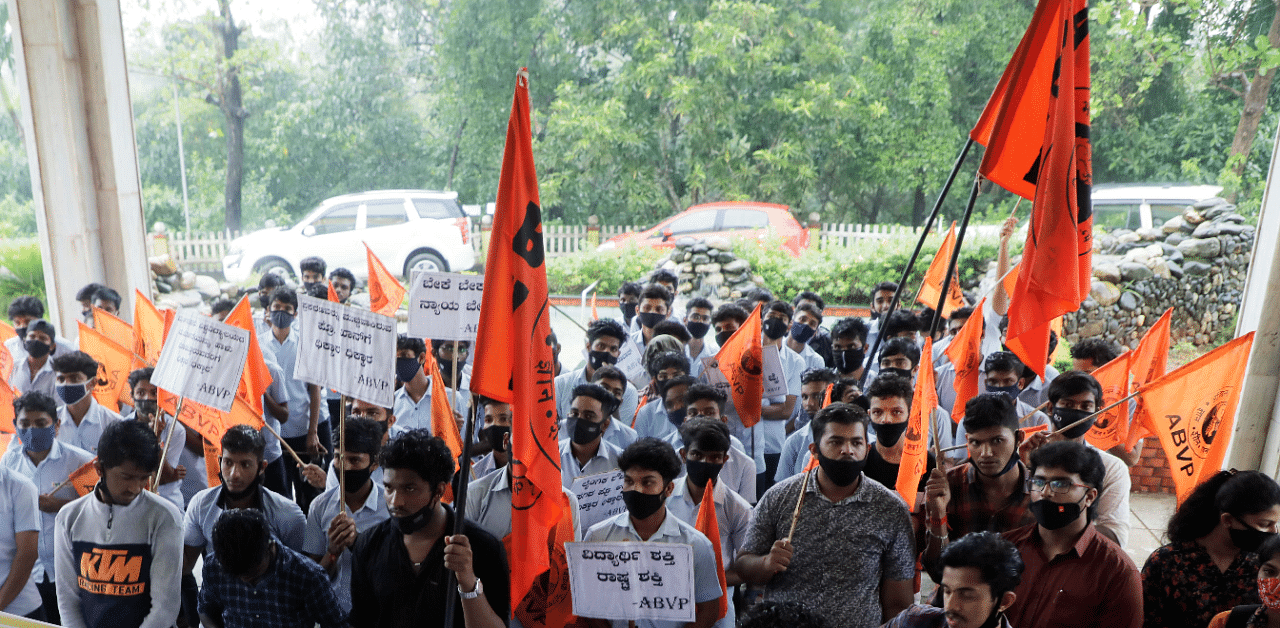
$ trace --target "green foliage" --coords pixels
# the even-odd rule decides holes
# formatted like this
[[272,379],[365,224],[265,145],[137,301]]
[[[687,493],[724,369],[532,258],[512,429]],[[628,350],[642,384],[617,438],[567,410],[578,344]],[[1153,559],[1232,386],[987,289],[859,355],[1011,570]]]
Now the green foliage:
[[19,201],[13,192],[0,199],[0,238],[34,237],[37,232],[37,224],[32,201],[29,196],[23,201]]
[[546,266],[549,291],[554,294],[577,294],[597,280],[602,281],[595,290],[602,295],[615,295],[623,282],[642,280],[654,269],[658,260],[666,251],[645,247],[628,246],[617,250],[602,252],[588,252],[547,258]]
[[47,303],[41,253],[38,244],[32,243],[10,245],[0,249],[0,312],[6,311],[10,302],[17,297],[25,295],[34,296]]

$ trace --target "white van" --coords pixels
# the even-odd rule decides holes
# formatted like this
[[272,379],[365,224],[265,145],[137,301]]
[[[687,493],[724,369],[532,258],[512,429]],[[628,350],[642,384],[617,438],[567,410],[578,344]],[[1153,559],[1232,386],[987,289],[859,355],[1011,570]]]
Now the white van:
[[1188,205],[1217,196],[1224,190],[1221,186],[1166,183],[1147,184],[1103,184],[1092,186],[1093,227],[1108,230],[1123,228],[1132,229],[1159,227],[1169,219],[1182,214]]

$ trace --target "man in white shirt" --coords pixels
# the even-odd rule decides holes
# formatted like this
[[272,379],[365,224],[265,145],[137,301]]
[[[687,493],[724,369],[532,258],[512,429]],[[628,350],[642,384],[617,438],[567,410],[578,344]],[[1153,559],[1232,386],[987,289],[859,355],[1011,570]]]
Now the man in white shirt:
[[427,347],[422,339],[400,335],[397,339],[395,368],[397,380],[403,385],[395,391],[393,409],[397,422],[389,436],[394,436],[413,429],[424,429],[431,432],[431,378],[424,372]]
[[38,391],[50,396],[54,396],[55,378],[52,365],[54,355],[74,351],[74,347],[64,349],[56,340],[56,330],[52,324],[43,319],[35,319],[19,330],[24,330],[23,342],[10,345],[18,338],[11,339],[7,342],[14,360],[9,378],[9,384],[15,394],[24,394],[30,391]]
[[[10,355],[11,364],[15,367],[28,356],[25,346],[30,324],[44,317],[45,309],[43,304],[38,298],[31,296],[19,296],[9,303],[7,314],[15,332],[15,336],[4,341],[4,347]],[[53,339],[57,346],[58,351],[69,352],[77,349],[76,345],[70,341],[54,334]],[[5,361],[0,356],[0,365]]]
[[617,468],[617,457],[623,451],[602,438],[602,426],[606,418],[616,407],[617,399],[602,387],[596,384],[582,384],[573,389],[566,429],[571,436],[559,441],[563,487],[571,489],[573,480],[579,477],[607,472]]
[[800,395],[801,375],[805,369],[805,360],[794,351],[786,350],[782,342],[791,328],[793,311],[789,303],[780,300],[770,303],[762,321],[763,342],[767,345],[772,344],[778,349],[786,385],[786,394],[765,398],[761,411],[761,421],[752,430],[762,429],[764,455],[766,467],[763,475],[757,477],[757,494],[762,495],[774,483],[773,478],[778,466],[786,435],[786,423],[790,418]]
[[170,417],[165,417],[158,407],[158,389],[150,382],[154,369],[149,366],[130,372],[128,380],[135,406],[135,411],[132,418],[142,421],[160,438],[165,454],[161,463],[158,494],[171,502],[180,510],[185,509],[185,502],[181,490],[181,485],[187,471],[180,463],[186,440],[186,431],[183,425]]
[[110,424],[121,420],[120,415],[97,403],[92,394],[98,371],[98,363],[86,353],[76,351],[58,355],[52,360],[56,378],[56,396],[64,405],[58,409],[60,424],[58,432],[59,440],[93,453],[97,452],[99,439]]
[[814,305],[806,303],[795,308],[791,325],[784,346],[799,355],[805,362],[805,370],[826,367],[824,359],[808,344],[820,327],[822,320],[822,314]]
[[[603,438],[620,449],[624,449],[639,438],[637,431],[629,423],[635,420],[636,416],[624,418],[620,416],[620,409],[615,409],[614,413],[608,417],[603,429]],[[623,373],[615,367],[610,365],[606,365],[596,369],[592,382],[603,387],[620,400],[624,397],[628,383]]]
[[703,359],[716,356],[719,347],[705,338],[711,328],[711,318],[714,307],[708,299],[701,297],[697,297],[689,300],[686,306],[686,312],[683,323],[691,338],[685,347],[686,356],[690,359],[690,376],[699,377],[703,368]]
[[[579,385],[592,382],[596,369],[606,365],[615,365],[619,356],[623,343],[627,341],[627,334],[620,324],[612,319],[600,319],[588,324],[586,336],[586,363],[582,368],[562,373],[555,378],[557,409],[558,415],[562,419],[568,416],[572,391]],[[638,401],[638,396],[635,386],[628,382],[618,409],[618,415],[629,422],[635,414]]]

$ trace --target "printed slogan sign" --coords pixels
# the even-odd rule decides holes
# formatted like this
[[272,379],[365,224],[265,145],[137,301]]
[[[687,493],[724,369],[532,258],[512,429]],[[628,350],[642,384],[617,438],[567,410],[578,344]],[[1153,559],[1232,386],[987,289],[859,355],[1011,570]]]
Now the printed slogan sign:
[[579,517],[582,529],[586,530],[597,523],[627,511],[622,497],[622,490],[624,475],[623,471],[615,470],[599,474],[579,477],[574,480],[572,488],[579,505]]
[[484,283],[484,276],[431,272],[421,272],[416,274],[410,290],[408,332],[409,336],[439,340],[475,340],[478,328]]
[[200,315],[192,310],[183,310],[178,313],[162,350],[151,381],[156,386],[172,394],[225,412],[231,409],[248,353],[249,331]]
[[321,299],[299,295],[299,346],[295,372],[296,378],[366,402],[388,407],[394,404],[394,362],[396,335],[395,320],[391,317]]
[[693,567],[693,550],[691,546],[670,543],[616,542],[566,543],[574,613],[580,617],[623,620],[653,620],[691,623],[695,618]]

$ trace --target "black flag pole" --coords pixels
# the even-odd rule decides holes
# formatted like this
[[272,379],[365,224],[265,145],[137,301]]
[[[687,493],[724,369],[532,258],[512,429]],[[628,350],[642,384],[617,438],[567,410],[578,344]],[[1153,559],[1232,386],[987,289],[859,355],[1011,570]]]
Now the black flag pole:
[[[471,470],[471,445],[473,441],[477,406],[474,397],[471,401],[465,424],[461,458],[459,462],[460,467],[456,476],[458,480],[454,493],[454,523],[452,534],[456,535],[464,533],[464,519],[466,512],[466,505],[468,482]],[[449,569],[445,590],[445,609],[443,626],[452,628],[457,608],[458,595],[455,590],[458,586],[456,574]]]
[[[939,302],[932,316],[929,330],[930,338],[935,333],[942,318],[942,314],[953,279],[958,280],[958,260],[965,235],[975,204],[981,181],[981,176],[975,176],[973,187],[962,219],[943,284]],[[933,360],[932,356],[922,356],[922,364],[924,359]]]
[[[925,241],[956,178],[971,148],[975,142],[970,136],[961,150],[928,218],[923,226],[915,248],[901,276],[888,309],[881,317],[882,323],[895,310],[900,300],[902,292],[917,261]],[[874,360],[884,337],[878,332],[875,343],[866,356],[866,360]],[[863,374],[859,382],[859,389],[863,388],[867,377],[871,369],[864,367]]]

